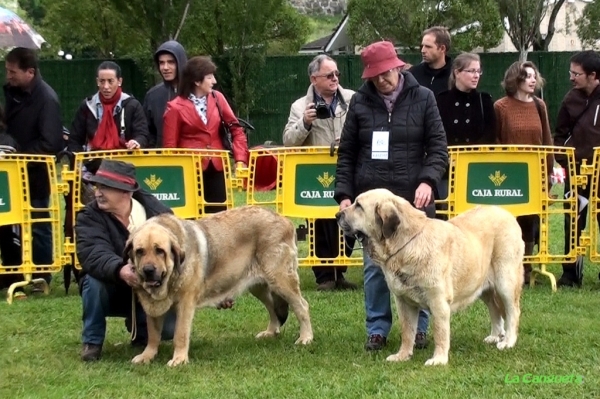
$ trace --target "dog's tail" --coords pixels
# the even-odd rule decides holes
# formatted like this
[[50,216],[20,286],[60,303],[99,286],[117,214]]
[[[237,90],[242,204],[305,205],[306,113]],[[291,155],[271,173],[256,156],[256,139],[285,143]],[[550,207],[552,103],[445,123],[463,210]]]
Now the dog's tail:
[[289,305],[287,301],[276,293],[272,292],[273,303],[274,305],[274,310],[276,314],[280,324],[280,326],[283,326],[287,320],[289,312]]

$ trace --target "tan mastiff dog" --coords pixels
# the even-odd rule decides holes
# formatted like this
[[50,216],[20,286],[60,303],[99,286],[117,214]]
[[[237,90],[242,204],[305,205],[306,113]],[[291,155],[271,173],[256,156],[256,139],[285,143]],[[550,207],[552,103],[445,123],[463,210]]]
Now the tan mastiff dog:
[[448,221],[427,218],[424,213],[414,208],[409,202],[385,189],[375,189],[359,195],[353,204],[336,215],[339,224],[345,234],[356,236],[375,263],[381,266],[391,292],[395,297],[401,323],[401,346],[399,352],[388,357],[387,361],[406,361],[412,356],[419,309],[429,309],[433,316],[433,334],[435,345],[433,357],[426,361],[426,365],[447,365],[450,342],[450,313],[465,308],[480,297],[489,309],[492,324],[491,333],[484,341],[496,345],[498,349],[511,348],[516,344],[520,313],[520,297],[523,281],[523,267],[524,243],[521,237],[521,230],[514,216],[502,208],[491,206],[474,208]]
[[153,217],[133,231],[126,245],[125,256],[133,265],[142,283],[136,293],[147,315],[148,343],[144,351],[133,359],[132,363],[148,363],[157,355],[165,312],[174,306],[177,316],[173,341],[174,355],[167,365],[174,366],[188,362],[188,350],[194,312],[197,307],[215,307],[223,301],[230,300],[248,290],[266,306],[270,319],[267,329],[255,337],[259,338],[276,336],[287,318],[289,305],[298,319],[300,326],[300,336],[295,344],[309,344],[313,339],[308,304],[301,294],[299,282],[295,228],[289,220],[269,210],[256,206],[245,206],[208,216],[198,221],[183,220],[168,214]]

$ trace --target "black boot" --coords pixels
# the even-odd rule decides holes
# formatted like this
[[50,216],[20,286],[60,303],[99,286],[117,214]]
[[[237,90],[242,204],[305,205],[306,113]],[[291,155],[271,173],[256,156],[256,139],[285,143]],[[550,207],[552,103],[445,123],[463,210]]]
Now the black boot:
[[575,287],[580,288],[582,284],[582,276],[578,278],[576,270],[576,264],[563,264],[563,273],[557,282],[557,287]]
[[[524,285],[529,285],[530,283],[530,278],[532,270],[532,265],[528,263],[524,263]],[[534,242],[526,242],[525,245],[525,249],[524,254],[525,256],[529,256],[533,254]]]

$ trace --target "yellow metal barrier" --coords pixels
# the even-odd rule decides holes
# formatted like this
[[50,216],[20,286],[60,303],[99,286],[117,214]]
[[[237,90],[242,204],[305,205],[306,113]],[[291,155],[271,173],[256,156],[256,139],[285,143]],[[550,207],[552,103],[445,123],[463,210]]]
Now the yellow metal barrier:
[[[449,193],[447,200],[435,202],[447,205],[447,211],[441,211],[451,217],[456,216],[477,205],[499,205],[511,212],[514,216],[535,215],[540,216],[540,225],[538,253],[524,258],[525,263],[539,263],[539,269],[534,269],[531,276],[531,285],[535,284],[536,273],[550,278],[552,290],[556,292],[556,281],[554,276],[546,270],[546,263],[574,261],[579,253],[584,250],[575,243],[576,197],[565,198],[561,197],[555,199],[550,196],[549,176],[552,172],[553,166],[548,164],[548,155],[559,154],[566,157],[571,173],[571,186],[565,188],[565,192],[572,191],[583,182],[582,176],[575,176],[574,148],[538,146],[515,146],[496,145],[491,146],[449,147],[450,164]],[[560,218],[561,227],[565,215],[571,215],[571,223],[569,227],[572,239],[569,252],[564,255],[562,246],[553,253],[550,249],[549,235],[551,218]]]
[[[233,197],[233,183],[229,155],[228,151],[192,149],[153,149],[131,151],[125,150],[88,152],[84,153],[76,153],[73,171],[66,166],[62,170],[62,180],[70,181],[73,187],[72,203],[73,209],[73,226],[75,223],[76,213],[84,207],[82,171],[88,162],[101,159],[112,159],[131,163],[136,166],[136,178],[141,188],[149,192],[166,205],[170,207],[177,216],[186,219],[198,219],[206,214],[205,210],[206,206],[226,206],[228,210],[234,206]],[[224,176],[226,189],[226,201],[222,203],[209,203],[204,200],[204,184],[202,174],[202,162],[207,159],[220,159],[223,163]],[[75,245],[66,245],[65,249],[71,253],[75,252]],[[81,268],[76,259],[76,268]]]
[[[600,228],[598,219],[600,216],[599,204],[600,184],[600,146],[594,149],[594,156],[592,165],[582,164],[580,168],[580,173],[588,178],[587,184],[591,184],[590,191],[590,198],[588,198],[588,214],[589,222],[586,229],[582,232],[580,240],[580,245],[589,247],[589,257],[592,262],[600,262],[599,234],[598,229]],[[580,254],[585,256],[585,253]]]
[[[58,272],[67,261],[67,257],[62,253],[63,239],[60,206],[60,195],[67,191],[66,185],[58,183],[54,156],[11,154],[0,156],[0,226],[18,225],[20,229],[20,237],[22,256],[20,265],[12,266],[0,266],[0,276],[11,274],[20,274],[24,275],[24,280],[10,284],[7,295],[7,301],[12,304],[14,289],[34,283],[43,285],[44,291],[48,295],[49,288],[44,278],[33,278],[33,273],[49,273]],[[48,172],[48,176],[50,188],[49,208],[33,208],[30,202],[28,167],[45,167]],[[33,225],[39,222],[49,223],[52,234],[52,256],[53,260],[51,264],[33,264]],[[50,217],[38,218],[40,212],[47,212]]]
[[[247,204],[271,206],[280,214],[287,217],[305,219],[308,224],[300,226],[297,230],[299,240],[306,238],[308,245],[308,253],[306,257],[299,257],[299,266],[339,265],[358,266],[363,266],[362,257],[356,256],[361,251],[355,251],[355,256],[350,257],[345,256],[344,251],[346,244],[340,230],[339,237],[339,256],[335,258],[318,258],[315,253],[315,235],[314,224],[316,219],[333,219],[339,207],[333,198],[334,191],[337,154],[332,155],[330,147],[287,147],[283,148],[259,148],[251,149],[247,175],[248,180],[247,189]],[[275,199],[271,201],[258,198],[254,183],[257,178],[257,164],[261,157],[276,157],[278,173],[275,188]]]

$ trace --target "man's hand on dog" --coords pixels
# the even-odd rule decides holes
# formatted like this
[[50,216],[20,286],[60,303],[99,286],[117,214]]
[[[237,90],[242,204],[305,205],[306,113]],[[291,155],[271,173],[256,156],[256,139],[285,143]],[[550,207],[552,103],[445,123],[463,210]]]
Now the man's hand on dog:
[[140,281],[137,273],[135,273],[133,265],[130,262],[120,269],[119,273],[119,277],[128,285],[133,288],[140,286]]

